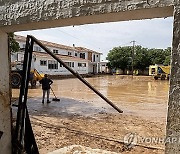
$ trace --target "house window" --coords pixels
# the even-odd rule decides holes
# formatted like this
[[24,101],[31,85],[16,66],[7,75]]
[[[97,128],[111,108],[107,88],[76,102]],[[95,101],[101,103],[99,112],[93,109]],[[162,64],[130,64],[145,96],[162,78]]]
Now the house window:
[[86,63],[82,63],[82,67],[86,67]]
[[58,62],[53,60],[48,60],[48,69],[58,69]]
[[78,67],[86,67],[86,63],[78,63]]
[[85,59],[85,53],[80,53],[80,58]]
[[71,52],[68,52],[68,55],[71,55]]
[[58,50],[57,49],[53,49],[53,53],[56,54],[58,54]]
[[[66,65],[70,67],[74,67],[74,62],[65,62]],[[60,63],[60,67],[64,67],[61,65]]]
[[93,57],[93,62],[95,62],[95,54]]
[[71,67],[71,62],[65,62],[66,65],[70,67]]
[[78,63],[78,67],[82,67],[82,63]]
[[82,67],[82,63],[78,63],[78,67]]
[[26,44],[23,44],[22,48],[25,48]]
[[75,56],[77,56],[77,53],[75,53]]
[[47,61],[45,60],[40,60],[40,66],[47,66]]
[[38,46],[34,46],[34,51],[41,51],[41,48]]
[[98,55],[97,56],[98,58]]

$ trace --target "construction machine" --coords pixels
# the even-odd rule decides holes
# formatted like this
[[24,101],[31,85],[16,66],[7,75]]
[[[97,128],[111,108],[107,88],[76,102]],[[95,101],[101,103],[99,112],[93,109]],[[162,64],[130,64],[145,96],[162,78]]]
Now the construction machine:
[[150,65],[149,68],[149,75],[154,76],[154,79],[157,80],[160,78],[161,80],[165,80],[165,79],[169,80],[170,72],[170,66],[159,65],[155,64],[157,65]]
[[[19,88],[21,84],[22,77],[23,71],[23,63],[21,62],[12,62],[11,65],[11,84],[13,88]],[[37,80],[38,81],[40,81],[44,76],[44,74],[40,74],[36,69],[32,69],[30,72],[30,83],[32,88],[36,87]]]

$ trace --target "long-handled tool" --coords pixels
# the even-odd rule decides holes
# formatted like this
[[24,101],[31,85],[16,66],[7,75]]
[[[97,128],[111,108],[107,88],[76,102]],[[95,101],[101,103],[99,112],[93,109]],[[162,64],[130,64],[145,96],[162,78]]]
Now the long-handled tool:
[[92,90],[104,100],[116,110],[120,113],[122,113],[124,112],[120,109],[107,98],[96,89],[89,83],[83,78],[81,76],[78,72],[76,72],[64,62],[58,57],[50,51],[50,49],[46,47],[39,41],[34,37],[29,35],[26,37],[31,39],[44,50],[47,52],[45,53],[47,53],[61,64],[76,77],[81,81]]
[[57,98],[52,88],[50,87],[53,94],[55,98],[52,99],[52,101],[59,101],[61,100]]

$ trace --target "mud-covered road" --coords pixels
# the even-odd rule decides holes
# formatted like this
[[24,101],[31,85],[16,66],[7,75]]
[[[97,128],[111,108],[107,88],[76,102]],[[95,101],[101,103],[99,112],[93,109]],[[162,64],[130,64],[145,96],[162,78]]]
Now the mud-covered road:
[[[165,129],[167,109],[167,105],[169,82],[160,80],[155,81],[150,77],[136,77],[132,78],[131,76],[103,76],[99,77],[87,78],[88,83],[89,82],[121,109],[125,112],[121,115],[98,96],[95,94],[77,79],[55,80],[52,87],[55,93],[61,100],[60,102],[52,102],[49,104],[41,104],[41,87],[29,90],[29,95],[28,106],[31,117],[33,127],[36,137],[40,153],[45,153],[70,145],[81,145],[97,149],[101,149],[121,153],[130,153],[134,154],[143,153],[163,153],[164,144],[161,142],[165,135]],[[136,138],[135,143],[140,146],[129,146],[127,147],[123,145],[124,138],[129,136],[129,134],[134,134]],[[17,89],[13,89],[13,97],[17,97],[19,92]],[[151,139],[153,138],[158,139],[154,141]],[[53,98],[52,93],[50,98]]]

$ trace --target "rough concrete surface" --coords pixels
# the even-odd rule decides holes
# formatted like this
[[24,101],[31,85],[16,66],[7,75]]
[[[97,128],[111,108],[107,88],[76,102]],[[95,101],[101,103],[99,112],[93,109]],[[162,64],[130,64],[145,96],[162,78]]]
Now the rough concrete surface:
[[[78,20],[73,20],[74,24],[87,23],[94,22],[98,22],[98,20],[102,22],[107,20],[107,16],[101,17],[97,17],[97,19],[92,21],[87,17],[92,16],[115,13],[121,13],[113,20],[117,21],[119,15],[119,20],[123,19],[124,20],[136,19],[137,18],[142,19],[146,16],[150,18],[157,17],[161,17],[172,16],[173,9],[172,8],[173,4],[173,0],[168,0],[164,1],[160,0],[36,0],[32,0],[22,1],[24,0],[14,1],[10,0],[8,1],[0,1],[0,26],[18,25],[23,24],[33,23],[37,24],[37,22],[48,21],[53,21],[63,19],[67,19],[71,20],[75,19],[79,16]],[[159,9],[158,11],[153,10],[149,12],[145,13],[140,12],[132,13],[133,10],[149,10],[153,8]],[[67,22],[65,20],[61,20],[60,24],[61,26],[63,22]],[[164,8],[171,7],[170,9],[164,9]],[[48,22],[45,27],[48,28]],[[73,23],[65,23],[71,25]],[[130,14],[123,14],[128,12]],[[163,8],[162,10],[158,8]],[[113,19],[114,17],[116,15],[113,15]],[[112,21],[112,14],[111,19]]]
[[[180,55],[179,50],[179,42],[180,38],[179,29],[180,25],[179,24],[180,16],[179,18],[180,11],[179,4],[179,0],[109,0],[26,0],[0,0],[0,26],[2,31],[4,32],[35,29],[42,28],[46,28],[58,26],[76,25],[80,24],[93,23],[116,21],[129,20],[151,18],[172,16],[173,12],[173,7],[176,3],[175,14],[174,34],[173,45],[172,60],[172,64],[171,87],[170,92],[169,111],[167,132],[168,136],[172,136],[179,137],[180,135],[179,126],[180,120],[180,113],[179,111],[180,107],[179,102],[180,94],[179,96],[180,88],[179,84],[180,72],[179,60]],[[0,105],[0,122],[4,125],[0,125],[0,129],[3,133],[0,142],[0,147],[3,147],[3,150],[10,148],[10,138],[11,140],[10,131],[10,112],[9,99],[10,95],[9,90],[9,80],[7,77],[9,74],[8,58],[7,53],[7,37],[5,33],[0,33],[0,58],[2,59],[0,62],[2,64],[0,69],[1,77],[0,83],[3,85],[0,88],[1,92]],[[171,144],[167,144],[167,149],[166,153],[179,153],[180,146],[177,142],[175,146]]]
[[180,150],[180,21],[179,23],[180,17],[180,4],[175,7],[174,20],[173,42],[172,59],[171,68],[172,66],[171,73],[170,87],[169,98],[169,103],[167,125],[167,137],[170,137],[175,139],[175,141],[173,142],[167,142],[166,147],[166,154],[178,154]]
[[8,46],[7,38],[7,34],[0,31],[0,41],[3,45],[4,46],[0,45],[0,75],[1,73],[0,80],[0,133],[1,131],[0,138],[0,153],[5,154],[10,154],[11,152],[11,121],[10,102],[10,97],[9,78],[9,60]]

